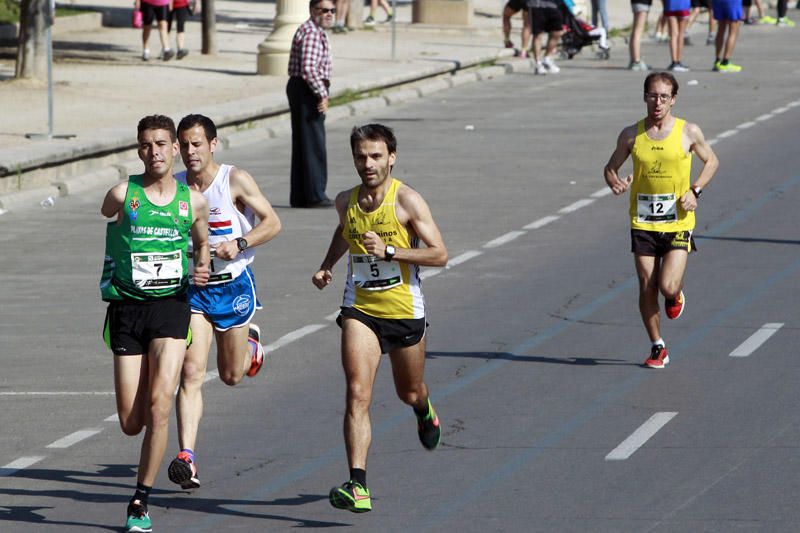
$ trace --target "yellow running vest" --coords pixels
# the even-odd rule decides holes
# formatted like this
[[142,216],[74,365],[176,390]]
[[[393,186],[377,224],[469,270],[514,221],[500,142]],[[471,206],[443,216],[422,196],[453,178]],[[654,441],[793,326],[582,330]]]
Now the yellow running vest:
[[659,141],[650,139],[645,132],[644,120],[637,122],[637,133],[632,151],[633,161],[633,181],[631,189],[629,211],[632,229],[662,232],[673,232],[693,230],[695,226],[695,212],[688,212],[681,208],[679,198],[689,190],[690,182],[692,154],[685,152],[682,146],[682,136],[685,120],[676,118],[671,131],[665,139]]
[[342,235],[349,245],[348,271],[342,306],[355,308],[373,317],[391,319],[416,319],[425,317],[425,309],[419,274],[419,266],[395,261],[388,262],[368,254],[362,242],[363,233],[370,230],[378,234],[386,244],[391,244],[398,248],[418,248],[418,239],[411,237],[406,229],[398,220],[396,214],[396,194],[402,183],[398,180],[391,178],[392,182],[380,206],[372,212],[364,212],[358,204],[359,185],[351,191]]

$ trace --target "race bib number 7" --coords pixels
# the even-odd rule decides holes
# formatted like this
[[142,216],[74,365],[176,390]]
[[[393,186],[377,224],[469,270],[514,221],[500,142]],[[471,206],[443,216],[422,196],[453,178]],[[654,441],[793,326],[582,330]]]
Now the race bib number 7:
[[137,287],[144,290],[150,290],[172,288],[176,288],[180,286],[183,277],[182,260],[182,254],[180,249],[172,252],[160,253],[131,253],[131,259],[133,280]]
[[386,290],[402,284],[402,275],[400,267],[397,262],[388,262],[377,259],[375,256],[364,254],[351,255],[351,270],[355,286],[365,290]]
[[637,221],[644,223],[663,223],[674,222],[678,220],[676,199],[674,194],[637,194]]

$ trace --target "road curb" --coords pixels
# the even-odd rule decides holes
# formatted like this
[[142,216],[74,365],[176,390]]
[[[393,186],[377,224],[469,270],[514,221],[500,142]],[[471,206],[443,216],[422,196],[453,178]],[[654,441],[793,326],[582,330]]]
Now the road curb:
[[[381,95],[360,99],[330,108],[326,117],[329,122],[404,103],[450,88],[473,82],[491,79],[531,68],[529,61],[518,61],[502,57],[510,55],[504,50],[488,58],[477,58],[466,65],[457,65],[453,68],[438,68],[422,77],[415,75],[405,77],[406,83],[390,80],[381,80],[384,84],[374,84],[360,93],[386,88]],[[48,186],[13,192],[0,196],[0,208],[10,211],[23,207],[33,206],[48,196],[64,196],[77,193],[101,186],[110,187],[118,180],[142,171],[141,163],[137,158],[119,161],[108,162],[104,166],[72,176],[58,176],[51,179]],[[263,118],[249,120],[241,113],[242,105],[241,101],[222,105],[234,109],[238,119],[235,125],[220,126],[219,137],[223,147],[227,149],[292,134],[288,107],[256,108],[258,113],[271,112],[276,113]],[[125,150],[116,155],[112,149],[108,149],[103,158],[122,159],[132,146],[130,142],[115,141],[111,145]],[[91,164],[92,158],[82,159],[76,156],[68,164],[85,166]],[[488,61],[502,60],[501,64],[470,70],[463,70]],[[239,129],[244,122],[255,123],[251,128]],[[220,123],[231,122],[221,118]]]

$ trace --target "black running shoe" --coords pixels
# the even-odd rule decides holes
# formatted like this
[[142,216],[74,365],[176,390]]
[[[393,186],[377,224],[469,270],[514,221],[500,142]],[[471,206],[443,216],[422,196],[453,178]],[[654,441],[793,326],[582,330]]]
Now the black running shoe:
[[201,487],[197,473],[197,468],[188,452],[182,451],[173,459],[168,468],[168,476],[171,481],[179,485],[184,489],[193,489]]
[[439,418],[428,399],[428,405],[429,411],[427,416],[423,417],[417,416],[418,428],[418,435],[421,443],[426,449],[432,451],[436,449],[440,443],[441,431]]

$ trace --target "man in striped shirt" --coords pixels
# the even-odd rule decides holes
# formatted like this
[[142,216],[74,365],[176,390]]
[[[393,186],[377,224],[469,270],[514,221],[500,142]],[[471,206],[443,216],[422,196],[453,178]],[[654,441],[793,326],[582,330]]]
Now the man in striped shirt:
[[289,60],[288,73],[290,77],[286,89],[290,107],[292,127],[292,150],[290,203],[292,207],[332,207],[334,202],[325,195],[327,180],[327,164],[324,121],[328,105],[331,69],[330,45],[325,30],[330,29],[334,22],[336,9],[332,0],[309,0],[310,18],[297,29],[293,39]]

